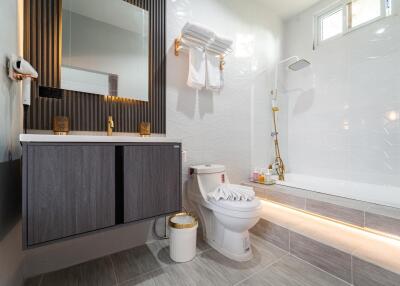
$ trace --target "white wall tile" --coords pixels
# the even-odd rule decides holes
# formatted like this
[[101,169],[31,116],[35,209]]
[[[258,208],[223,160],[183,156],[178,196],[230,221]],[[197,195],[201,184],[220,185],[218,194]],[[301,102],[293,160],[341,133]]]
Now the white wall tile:
[[[338,179],[344,179],[375,184],[399,186],[398,174],[399,158],[398,154],[400,126],[399,118],[395,118],[399,112],[400,90],[400,18],[396,16],[388,17],[356,30],[340,38],[324,43],[313,50],[313,15],[333,1],[321,1],[320,3],[285,23],[285,39],[283,44],[285,57],[296,55],[311,60],[311,67],[297,73],[287,72],[283,89],[296,91],[284,93],[288,98],[288,125],[287,148],[284,152],[289,153],[289,168],[291,172]],[[384,29],[383,33],[377,34],[378,29]]]

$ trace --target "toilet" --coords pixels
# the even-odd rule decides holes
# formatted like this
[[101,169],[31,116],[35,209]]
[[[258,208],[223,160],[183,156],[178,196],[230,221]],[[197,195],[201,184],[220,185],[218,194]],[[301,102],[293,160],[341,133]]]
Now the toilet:
[[190,179],[188,189],[188,198],[192,207],[199,217],[202,227],[204,240],[213,248],[225,256],[236,261],[247,261],[253,258],[250,239],[248,230],[254,226],[259,221],[261,213],[261,202],[256,197],[251,201],[231,201],[208,199],[207,194],[215,190],[220,184],[225,183],[229,184],[229,180],[225,170],[225,166],[219,165],[199,165],[190,168]]

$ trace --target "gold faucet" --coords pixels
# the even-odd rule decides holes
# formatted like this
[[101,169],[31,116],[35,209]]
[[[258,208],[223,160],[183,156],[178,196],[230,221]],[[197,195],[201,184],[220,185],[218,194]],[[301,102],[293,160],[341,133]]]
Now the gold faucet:
[[114,126],[114,122],[112,116],[110,116],[108,117],[107,132],[107,136],[112,136]]

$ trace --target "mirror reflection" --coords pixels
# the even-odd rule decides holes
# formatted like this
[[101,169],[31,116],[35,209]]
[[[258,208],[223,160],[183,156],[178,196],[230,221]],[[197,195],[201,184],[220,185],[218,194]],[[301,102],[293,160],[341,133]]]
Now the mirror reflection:
[[136,6],[121,0],[63,0],[63,9],[61,87],[63,89],[95,94],[116,96],[125,98],[148,101],[148,87],[149,69],[148,65],[149,41],[149,17],[148,12]]

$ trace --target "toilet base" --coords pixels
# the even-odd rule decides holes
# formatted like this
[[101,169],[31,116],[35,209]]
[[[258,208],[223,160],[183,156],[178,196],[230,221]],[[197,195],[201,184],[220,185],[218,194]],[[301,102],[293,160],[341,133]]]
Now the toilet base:
[[[233,233],[225,228],[225,232],[229,232],[230,234],[226,233],[223,237],[221,242],[216,241],[214,238],[206,237],[206,242],[213,248],[220,253],[228,258],[240,262],[250,261],[253,257],[253,255],[250,243],[249,235],[247,231],[244,233]],[[228,240],[223,238],[229,238]]]

